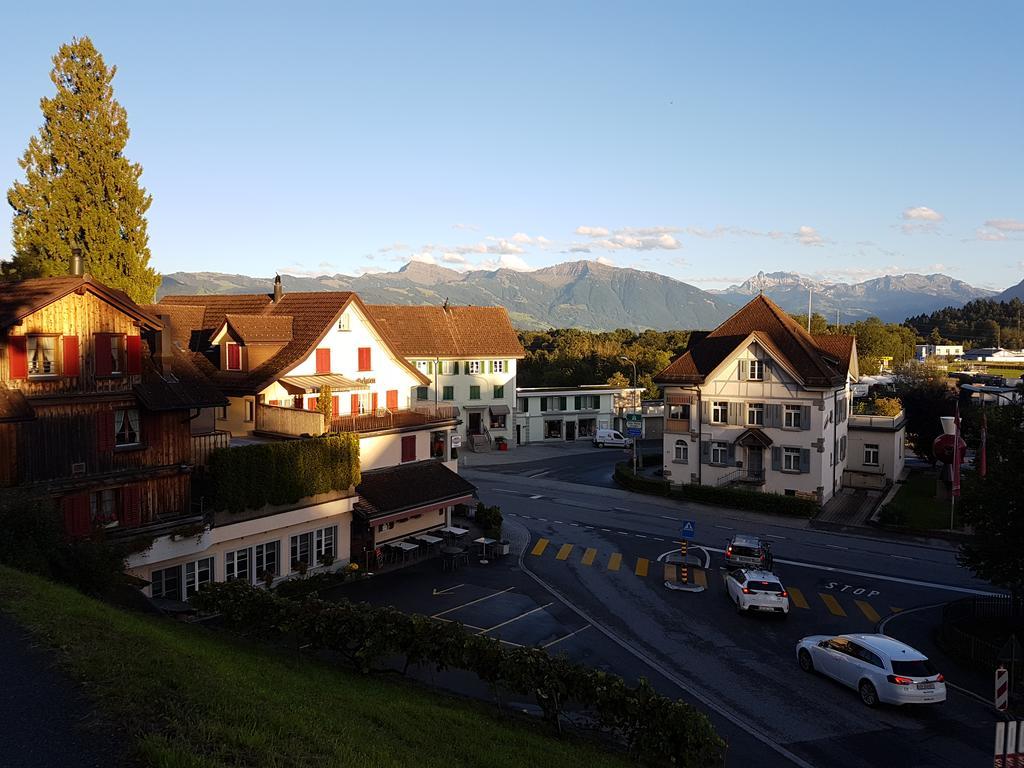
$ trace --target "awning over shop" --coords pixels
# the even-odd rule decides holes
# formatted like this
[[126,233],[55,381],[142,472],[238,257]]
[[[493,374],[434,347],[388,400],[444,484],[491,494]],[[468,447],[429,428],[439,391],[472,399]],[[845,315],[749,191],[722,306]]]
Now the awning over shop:
[[500,404],[498,405],[493,405],[489,407],[492,415],[510,415],[510,410],[509,406]]
[[370,389],[368,385],[347,378],[338,374],[319,374],[303,376],[290,376],[279,379],[279,383],[291,394],[317,393],[323,385],[329,386],[332,391],[344,391],[365,390]]
[[481,412],[487,410],[487,406],[463,406],[464,410],[468,413],[469,412]]
[[436,459],[417,462],[365,472],[356,490],[361,499],[353,506],[357,516],[376,524],[436,511],[445,507],[472,501],[477,488]]

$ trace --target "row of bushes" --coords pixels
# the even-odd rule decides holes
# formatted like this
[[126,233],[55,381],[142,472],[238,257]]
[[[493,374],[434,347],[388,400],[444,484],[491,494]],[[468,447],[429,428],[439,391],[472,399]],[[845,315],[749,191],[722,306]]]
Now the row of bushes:
[[781,515],[811,518],[820,509],[814,500],[731,487],[718,487],[689,484],[673,487],[665,480],[634,475],[628,463],[618,463],[615,468],[614,479],[622,486],[630,490],[682,500]]
[[203,487],[203,494],[211,509],[237,512],[247,509],[258,509],[268,504],[276,505],[294,503],[302,498],[323,493],[346,490],[360,482],[359,441],[355,435],[346,433],[311,439],[283,441],[221,449],[212,452]]
[[329,650],[363,673],[383,668],[389,660],[404,659],[403,673],[414,664],[469,671],[491,686],[496,695],[501,691],[534,696],[548,724],[560,731],[567,705],[584,710],[601,729],[623,739],[633,756],[661,765],[702,767],[721,764],[725,746],[706,716],[686,703],[660,695],[644,680],[631,689],[622,678],[556,657],[539,648],[507,648],[494,638],[467,633],[460,624],[439,622],[423,616],[408,615],[397,610],[343,601],[332,604],[311,598],[299,603],[237,581],[207,585],[191,599],[199,610],[218,613],[232,626],[265,638],[287,638],[303,646]]

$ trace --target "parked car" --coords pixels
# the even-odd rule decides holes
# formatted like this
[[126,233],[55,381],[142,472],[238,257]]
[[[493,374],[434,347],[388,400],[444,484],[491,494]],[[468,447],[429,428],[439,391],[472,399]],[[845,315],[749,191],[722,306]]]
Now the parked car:
[[797,662],[806,673],[819,672],[857,690],[863,703],[871,708],[880,702],[897,705],[912,703],[940,703],[946,700],[946,688],[943,675],[937,671],[926,656],[908,645],[881,634],[851,634],[835,636],[816,635],[803,638],[796,644]]
[[598,447],[612,446],[617,447],[631,447],[633,443],[632,438],[624,436],[616,430],[610,429],[598,429],[593,439],[593,444]]
[[724,555],[727,567],[732,568],[763,568],[766,564],[768,547],[757,536],[739,533],[727,541]]
[[740,612],[756,611],[788,614],[790,605],[788,593],[777,576],[771,572],[751,569],[739,568],[726,572],[723,576],[728,595]]

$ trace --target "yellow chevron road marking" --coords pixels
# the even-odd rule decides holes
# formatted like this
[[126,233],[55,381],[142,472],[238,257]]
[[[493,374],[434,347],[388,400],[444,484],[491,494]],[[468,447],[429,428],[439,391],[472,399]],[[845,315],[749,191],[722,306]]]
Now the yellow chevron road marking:
[[844,617],[847,615],[845,611],[835,598],[832,595],[819,593],[819,596],[830,612],[834,615]]
[[617,572],[620,569],[622,557],[620,553],[613,553],[609,559],[608,566],[608,570]]
[[531,555],[538,556],[542,555],[549,543],[549,540],[545,538],[540,538],[536,543],[534,547],[531,552]]
[[641,577],[646,577],[648,573],[649,560],[641,557],[637,559],[634,574]]
[[855,603],[868,620],[874,623],[880,621],[880,616],[872,606],[865,601],[859,600],[855,600]]
[[802,593],[799,589],[790,587],[788,589],[791,602],[800,609],[809,609],[809,605]]
[[582,565],[588,566],[592,565],[596,556],[597,552],[596,548],[587,548],[581,560]]
[[567,543],[562,545],[558,552],[556,556],[556,560],[560,560],[564,561],[568,558],[573,548],[573,545]]

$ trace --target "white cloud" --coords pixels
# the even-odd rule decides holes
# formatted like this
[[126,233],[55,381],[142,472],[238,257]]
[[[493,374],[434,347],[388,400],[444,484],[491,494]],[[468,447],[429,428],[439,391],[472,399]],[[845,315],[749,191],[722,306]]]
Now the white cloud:
[[926,206],[919,206],[905,209],[902,214],[903,220],[919,221],[938,222],[943,220],[944,216],[940,213]]
[[409,258],[412,261],[428,264],[437,264],[437,261],[431,251],[422,251],[420,252],[412,253]]
[[591,249],[588,245],[580,244],[576,244],[569,247],[568,252],[573,253],[590,253]]
[[536,237],[535,241],[539,246],[543,248],[548,246],[552,243],[549,239],[541,235]]
[[984,241],[1002,241],[1008,239],[1008,236],[1005,231],[982,228],[980,227],[976,229],[974,239]]
[[511,241],[516,243],[528,245],[533,243],[535,241],[530,236],[525,233],[517,232],[510,239]]
[[1024,221],[1013,219],[997,219],[985,221],[985,226],[1003,232],[1024,232]]
[[463,265],[467,263],[465,256],[457,253],[447,252],[443,252],[441,258],[442,262],[449,264],[454,264]]
[[372,266],[361,266],[356,269],[356,275],[378,274],[386,271],[378,267]]
[[525,252],[523,248],[507,240],[501,240],[496,244],[487,246],[487,253],[495,254],[512,255],[521,254]]
[[395,251],[405,251],[410,250],[410,246],[404,243],[397,241],[389,245],[377,249],[377,253],[385,253]]
[[820,246],[824,244],[825,240],[812,226],[802,225],[794,235],[794,237],[801,245],[808,246]]
[[513,254],[502,254],[497,260],[485,260],[480,262],[473,267],[477,269],[492,270],[497,269],[508,269],[516,271],[533,271],[535,267],[530,266],[526,261],[517,255]]
[[594,260],[598,263],[607,266],[615,266],[615,262],[612,259],[605,256],[600,256]]
[[472,224],[462,223],[457,223],[452,225],[452,229],[460,230],[473,231],[479,231],[480,227],[476,225]]
[[581,225],[576,228],[575,233],[579,235],[593,237],[607,237],[611,232],[605,227],[593,227]]

